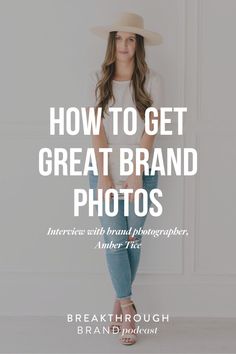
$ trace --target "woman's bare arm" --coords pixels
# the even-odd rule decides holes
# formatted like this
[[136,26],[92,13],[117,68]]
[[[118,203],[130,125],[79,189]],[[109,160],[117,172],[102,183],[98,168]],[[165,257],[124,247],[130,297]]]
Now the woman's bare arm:
[[108,146],[108,142],[104,126],[102,120],[101,121],[99,135],[92,135],[92,143],[95,153],[97,164],[98,170],[98,174],[99,176],[103,175],[103,155],[100,151],[99,153],[99,148],[107,148]]
[[[136,172],[135,161],[133,161],[134,169],[133,168],[133,173],[129,176],[128,177],[124,183],[124,188],[130,188],[134,190],[134,191],[138,189],[143,187],[142,176],[144,167],[142,165],[141,167],[141,171],[140,175],[136,175]],[[155,140],[156,134],[155,135],[151,135],[147,134],[144,130],[144,132],[140,140],[140,147],[148,150],[149,154],[153,146]],[[155,115],[151,111],[150,116],[150,129],[154,128],[153,127],[153,121],[154,119],[158,119],[158,125],[159,123],[160,111],[158,111],[158,118],[153,116]],[[130,201],[134,201],[134,194],[130,194]]]
[[99,152],[99,148],[107,148],[108,146],[108,142],[104,126],[102,120],[101,121],[100,130],[98,135],[92,135],[92,143],[95,153],[97,163],[98,171],[98,183],[97,188],[103,190],[103,195],[107,189],[111,188],[115,188],[113,181],[110,175],[106,176],[103,175],[103,156],[102,152]]
[[[144,130],[144,132],[141,138],[140,143],[140,147],[143,148],[147,149],[149,153],[149,156],[151,151],[157,134],[151,135],[147,134]],[[153,120],[157,119],[158,121],[158,127],[160,123],[160,110],[158,110],[158,117],[154,117],[154,115],[152,111],[150,114],[150,127],[151,131],[153,127]],[[143,172],[144,168],[143,164],[141,167],[141,175]]]

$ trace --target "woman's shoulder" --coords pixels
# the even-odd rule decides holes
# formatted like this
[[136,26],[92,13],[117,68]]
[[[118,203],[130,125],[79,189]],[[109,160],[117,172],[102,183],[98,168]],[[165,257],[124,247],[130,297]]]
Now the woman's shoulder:
[[89,72],[89,76],[90,80],[94,82],[95,83],[96,83],[100,80],[101,76],[101,71],[102,70],[94,69]]
[[151,84],[153,82],[159,82],[163,79],[162,78],[159,72],[151,68],[149,68],[147,73],[146,76],[147,82]]
[[147,77],[147,89],[151,96],[153,100],[153,106],[155,107],[159,107],[163,106],[163,80],[161,75],[158,71],[151,69],[150,68]]

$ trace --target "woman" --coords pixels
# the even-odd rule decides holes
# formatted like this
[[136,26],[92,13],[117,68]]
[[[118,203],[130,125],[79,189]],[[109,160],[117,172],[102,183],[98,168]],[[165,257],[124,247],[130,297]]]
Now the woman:
[[[122,13],[113,25],[106,27],[97,27],[92,29],[93,33],[103,36],[108,36],[108,44],[102,70],[92,73],[89,92],[91,98],[89,106],[102,107],[102,122],[99,135],[92,136],[92,143],[95,150],[98,169],[98,177],[90,172],[89,177],[90,185],[95,191],[100,188],[104,192],[110,188],[131,188],[134,192],[141,187],[149,193],[152,189],[157,187],[158,175],[144,175],[143,170],[141,175],[121,176],[119,169],[119,148],[124,147],[129,147],[133,149],[140,147],[148,149],[150,153],[149,164],[152,159],[153,148],[155,137],[144,132],[144,112],[150,105],[158,109],[161,105],[161,99],[160,76],[152,70],[148,69],[145,59],[145,50],[144,43],[152,45],[161,43],[161,36],[157,33],[144,30],[142,17],[132,13]],[[134,333],[135,325],[133,317],[136,312],[135,305],[131,299],[132,293],[132,285],[134,281],[139,263],[141,247],[141,236],[135,235],[104,235],[104,243],[116,243],[121,245],[117,248],[106,248],[106,254],[107,264],[116,295],[113,312],[113,320],[110,327],[118,326],[122,333],[121,338],[122,343],[127,345],[136,343],[136,337]],[[111,217],[104,215],[99,218],[104,229],[126,230],[142,228],[145,222],[146,216],[142,217],[136,215],[134,211],[134,194],[131,194],[129,201],[129,216],[124,216],[124,202],[120,195],[119,204],[119,211],[117,216]],[[112,128],[113,121],[108,110],[110,106],[117,107],[133,107],[138,111],[137,134],[129,136],[124,134],[123,125],[118,125],[118,135],[114,135]],[[97,150],[101,147],[112,147],[112,153],[109,159],[109,176],[102,175],[103,165],[102,154]],[[131,320],[120,321],[121,315],[125,318],[126,313],[130,315]],[[134,247],[126,247],[129,240]],[[123,117],[121,112],[118,118],[120,123]],[[158,118],[150,117],[151,121]],[[110,204],[114,203],[111,197]],[[152,203],[148,199],[149,206]]]

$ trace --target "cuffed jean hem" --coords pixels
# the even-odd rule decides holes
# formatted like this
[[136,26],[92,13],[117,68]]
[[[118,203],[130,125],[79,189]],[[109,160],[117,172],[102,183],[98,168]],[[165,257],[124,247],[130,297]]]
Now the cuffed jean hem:
[[119,300],[127,300],[131,299],[131,297],[132,293],[131,295],[123,297],[115,297]]

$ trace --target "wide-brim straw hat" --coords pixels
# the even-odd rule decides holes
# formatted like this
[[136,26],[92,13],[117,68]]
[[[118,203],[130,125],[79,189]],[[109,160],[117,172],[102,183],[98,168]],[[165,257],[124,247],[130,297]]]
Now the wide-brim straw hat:
[[118,31],[129,32],[137,34],[143,36],[145,40],[145,44],[150,45],[158,45],[162,43],[162,37],[159,33],[150,31],[144,28],[144,22],[143,17],[134,13],[123,12],[117,16],[117,18],[113,24],[105,26],[97,26],[90,29],[94,34],[100,37],[107,39],[109,32]]

